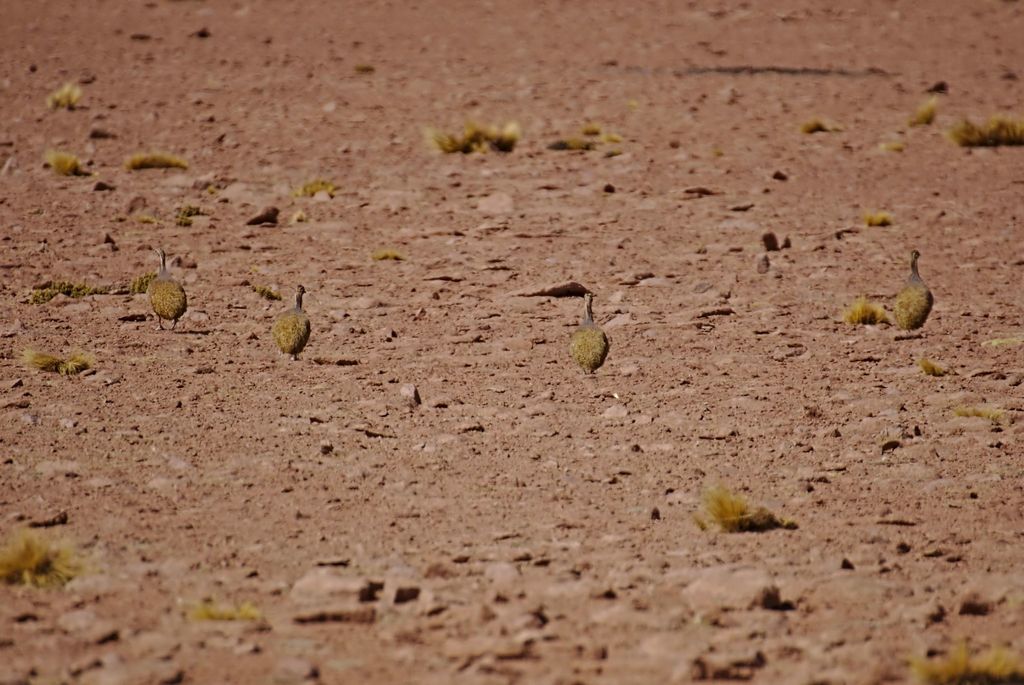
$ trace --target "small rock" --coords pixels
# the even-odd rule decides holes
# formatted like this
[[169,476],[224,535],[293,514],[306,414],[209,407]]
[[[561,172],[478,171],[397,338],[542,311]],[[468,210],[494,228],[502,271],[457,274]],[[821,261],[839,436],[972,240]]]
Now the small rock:
[[622,404],[614,404],[609,407],[603,412],[602,417],[609,419],[617,419],[626,418],[628,415],[628,409]]
[[126,213],[132,215],[143,210],[147,206],[147,202],[145,198],[141,196],[135,196],[128,202]]
[[616,189],[614,185],[610,183],[606,183],[603,188],[603,192],[610,194],[615,193]]
[[763,653],[758,650],[751,653],[743,651],[713,652],[701,656],[694,660],[691,675],[694,680],[751,680],[757,671],[765,666],[767,661]]
[[766,251],[777,251],[780,249],[777,237],[774,233],[769,231],[761,235],[762,242]]
[[843,558],[839,567],[843,570],[854,570],[855,568],[853,563],[847,558]]
[[982,598],[980,594],[976,592],[969,592],[963,598],[960,603],[959,612],[960,615],[976,616],[985,616],[991,613],[993,606],[992,602]]
[[477,207],[478,211],[486,215],[499,215],[512,213],[514,209],[514,202],[512,198],[509,194],[501,192],[497,192],[479,200]]
[[408,405],[413,408],[421,404],[421,399],[417,387],[413,384],[404,384],[400,389],[400,395]]
[[780,170],[776,170],[772,175],[772,179],[779,181],[788,181],[788,175],[784,172]]
[[483,576],[496,585],[509,585],[519,580],[520,576],[520,572],[518,568],[515,564],[508,562],[492,562],[485,567]]
[[661,520],[661,515],[660,511],[658,507],[654,507],[651,512],[650,516],[651,520]]
[[332,200],[332,195],[328,191],[324,190],[320,190],[313,195],[313,201],[320,203],[328,202]]
[[770,261],[768,256],[766,253],[762,253],[757,257],[756,262],[756,271],[760,274],[764,274],[768,272],[770,267]]
[[401,604],[413,601],[419,598],[421,591],[419,587],[411,586],[401,586],[395,589],[394,600],[394,604]]
[[58,421],[60,426],[66,429],[74,429],[78,424],[77,420],[69,418],[62,418]]
[[100,192],[107,191],[111,191],[115,190],[115,186],[112,185],[103,181],[97,181],[93,187],[93,191]]
[[38,415],[33,414],[29,413],[25,413],[21,415],[21,421],[29,425],[37,425],[40,423],[40,419]]
[[90,139],[109,139],[116,138],[116,135],[109,131],[99,127],[94,127],[90,129],[89,136]]
[[294,600],[302,602],[319,602],[329,599],[348,599],[363,603],[376,601],[378,594],[383,588],[383,583],[364,578],[341,575],[336,569],[329,567],[320,567],[310,571],[300,578],[292,587],[290,597]]
[[334,451],[334,446],[330,441],[326,440],[321,440],[319,447],[320,453],[323,455],[328,455]]
[[8,384],[9,389],[14,389],[23,386],[23,380],[20,378],[18,378]]
[[278,221],[279,209],[273,206],[270,206],[265,208],[258,214],[247,221],[245,225],[277,225]]
[[309,661],[295,656],[285,657],[278,661],[273,670],[273,682],[283,685],[315,679],[319,677],[319,670],[316,665]]
[[398,336],[397,332],[392,328],[385,327],[378,332],[379,337],[386,342],[397,338]]
[[203,27],[191,34],[191,36],[202,39],[208,38],[211,36],[211,32],[205,27]]
[[486,431],[480,422],[470,420],[459,424],[457,427],[457,433],[481,432]]

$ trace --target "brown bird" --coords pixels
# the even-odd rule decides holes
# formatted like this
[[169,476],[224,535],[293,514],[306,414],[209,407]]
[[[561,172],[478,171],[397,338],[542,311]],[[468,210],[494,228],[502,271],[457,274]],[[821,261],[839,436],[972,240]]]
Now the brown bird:
[[592,306],[593,295],[587,292],[584,296],[585,313],[583,321],[573,334],[570,343],[570,354],[586,373],[591,374],[603,365],[609,351],[610,343],[606,335],[593,321]]
[[933,302],[933,295],[921,278],[918,271],[918,261],[920,254],[916,249],[911,252],[911,273],[904,286],[897,296],[894,305],[894,316],[898,327],[905,330],[917,329],[923,326],[932,308]]
[[282,313],[276,318],[272,328],[272,333],[276,344],[282,352],[289,355],[292,360],[296,360],[308,342],[311,331],[309,317],[302,311],[302,302],[305,291],[303,285],[298,285],[295,294],[294,306]]
[[157,315],[159,328],[163,329],[162,320],[172,320],[172,330],[176,327],[177,320],[187,311],[187,297],[183,288],[179,283],[172,279],[167,269],[165,252],[159,248],[155,250],[160,260],[160,266],[158,274],[150,283],[147,290],[153,311]]

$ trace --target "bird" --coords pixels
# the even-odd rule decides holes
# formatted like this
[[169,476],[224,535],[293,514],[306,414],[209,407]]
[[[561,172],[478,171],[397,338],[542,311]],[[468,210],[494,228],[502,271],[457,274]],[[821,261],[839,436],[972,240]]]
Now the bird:
[[157,247],[155,251],[159,258],[160,264],[159,272],[149,285],[147,291],[153,311],[157,315],[159,328],[163,331],[162,320],[172,320],[171,331],[175,328],[177,321],[187,310],[187,296],[182,286],[171,277],[167,269],[165,252]]
[[918,261],[920,254],[916,249],[911,252],[911,273],[904,286],[897,296],[894,305],[894,314],[897,326],[905,330],[914,330],[923,326],[933,306],[933,295],[919,275],[918,268]]
[[302,302],[305,289],[302,285],[297,285],[293,307],[281,313],[275,320],[272,328],[272,332],[275,342],[281,351],[290,356],[291,360],[296,360],[308,342],[311,332],[311,328],[309,319],[302,309]]
[[572,335],[569,348],[571,356],[587,374],[592,374],[603,365],[608,353],[610,345],[609,339],[601,329],[593,322],[592,304],[593,296],[590,292],[584,294],[584,317],[582,322]]

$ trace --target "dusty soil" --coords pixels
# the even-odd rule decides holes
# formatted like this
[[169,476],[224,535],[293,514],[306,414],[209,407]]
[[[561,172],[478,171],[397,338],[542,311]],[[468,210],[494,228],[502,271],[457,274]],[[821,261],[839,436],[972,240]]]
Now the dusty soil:
[[[0,164],[11,160],[0,178],[0,533],[67,512],[68,523],[41,532],[78,545],[89,571],[61,590],[0,587],[0,682],[658,683],[727,676],[765,683],[904,683],[910,657],[945,651],[960,640],[1024,650],[1023,346],[982,344],[1024,334],[1023,149],[961,150],[943,135],[957,119],[1022,109],[1024,6],[1018,2],[660,2],[634,12],[618,2],[455,3],[160,2],[7,2],[0,25]],[[158,245],[172,255],[191,304],[174,332],[158,331],[144,295],[103,295],[28,304],[32,287],[52,278],[115,285],[152,270]],[[892,303],[915,247],[937,304],[919,337],[841,323],[841,310],[860,293]],[[799,528],[751,535],[702,531],[694,522],[704,488],[721,483],[799,523]],[[568,360],[567,341],[582,312],[581,300],[516,294],[572,279],[596,292],[596,317],[613,342],[609,360],[590,378]],[[521,145],[511,154],[441,155],[423,143],[425,125],[456,131],[467,118],[523,125]],[[279,356],[269,332],[284,304],[262,300],[249,286],[270,285],[288,296],[302,282],[314,335],[298,363]],[[19,354],[28,347],[64,354],[79,348],[96,356],[95,370],[70,379],[25,368]],[[187,612],[203,599],[258,606],[261,622],[191,621]],[[624,138],[587,153],[547,150],[591,120]],[[189,170],[125,171],[122,160],[147,148],[183,155]],[[41,161],[49,147],[78,153],[94,177],[56,177]],[[938,80],[949,83],[933,125],[909,129],[906,121]],[[83,84],[79,108],[48,111],[45,96],[66,81]],[[292,189],[319,176],[338,184],[334,198],[292,198]],[[1003,408],[1001,422],[953,415],[958,404]],[[280,208],[279,226],[246,226],[267,205]],[[818,116],[843,128],[807,136],[799,125]],[[917,369],[924,355],[954,371],[938,379]],[[862,214],[889,210],[893,226],[866,228]],[[175,225],[177,207],[201,207],[191,226]],[[379,247],[397,248],[407,261],[371,261]],[[766,231],[791,245],[762,257]],[[423,404],[412,409],[400,389],[415,384]],[[878,147],[903,140],[903,153]]]

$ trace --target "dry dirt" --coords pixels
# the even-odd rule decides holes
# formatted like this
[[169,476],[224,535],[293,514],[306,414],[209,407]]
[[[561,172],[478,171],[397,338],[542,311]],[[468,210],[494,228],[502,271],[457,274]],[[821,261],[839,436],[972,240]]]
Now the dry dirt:
[[[0,296],[0,534],[67,512],[67,524],[41,533],[78,545],[89,571],[60,590],[0,587],[0,682],[62,683],[664,683],[725,676],[763,683],[908,682],[908,658],[947,650],[960,640],[1024,650],[1024,373],[1023,346],[982,344],[1024,335],[1023,148],[962,150],[944,136],[958,119],[1022,110],[1024,3],[994,1],[717,2],[573,3],[190,1],[9,2],[0,21]],[[31,288],[52,278],[115,285],[152,270],[158,245],[174,257],[191,305],[175,332],[157,331],[145,295],[101,295],[29,305]],[[919,337],[841,322],[842,309],[861,293],[892,303],[915,247],[937,304]],[[704,489],[721,482],[800,524],[798,529],[742,534],[703,532],[694,522]],[[581,299],[516,295],[572,279],[596,292],[596,317],[613,341],[609,360],[590,378],[568,360],[567,341],[582,312]],[[425,125],[456,131],[467,118],[522,124],[524,138],[512,154],[441,155],[423,143]],[[303,283],[314,334],[300,362],[286,361],[274,348],[269,326],[284,304],[260,299],[251,284],[291,291]],[[25,368],[19,354],[26,348],[94,354],[95,370],[70,379]],[[187,612],[203,599],[258,607],[262,621],[191,621]],[[623,138],[588,153],[547,150],[592,120]],[[188,170],[125,171],[124,158],[150,148],[186,157]],[[93,177],[57,177],[41,161],[49,147],[78,153]],[[909,129],[906,121],[938,80],[948,84],[933,125]],[[84,90],[76,110],[47,110],[46,95],[69,80]],[[292,189],[319,176],[338,184],[334,198],[292,198]],[[958,404],[1003,408],[1001,422],[953,415]],[[267,205],[280,208],[279,226],[246,226]],[[843,128],[807,136],[799,125],[818,116]],[[866,228],[864,211],[890,211],[894,225]],[[924,355],[954,371],[937,379],[915,364]],[[204,210],[187,228],[173,219],[183,204]],[[407,261],[371,261],[379,247],[397,248]],[[768,230],[791,246],[762,257]],[[415,384],[423,404],[411,409],[400,389]],[[903,153],[878,147],[903,140]]]

